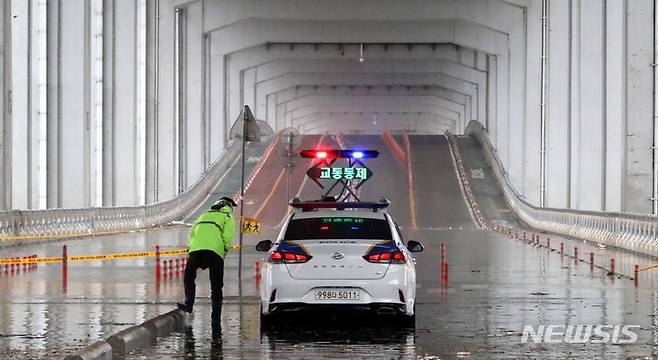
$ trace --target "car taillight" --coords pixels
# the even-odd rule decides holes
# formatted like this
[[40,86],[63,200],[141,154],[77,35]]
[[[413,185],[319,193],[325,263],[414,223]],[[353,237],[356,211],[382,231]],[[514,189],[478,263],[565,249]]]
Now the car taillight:
[[399,250],[396,251],[380,253],[378,254],[367,254],[362,257],[367,261],[374,263],[385,263],[404,264],[406,259],[403,253]]
[[284,251],[280,251],[276,250],[271,254],[269,259],[271,263],[304,263],[310,260],[312,257],[306,254],[301,254]]

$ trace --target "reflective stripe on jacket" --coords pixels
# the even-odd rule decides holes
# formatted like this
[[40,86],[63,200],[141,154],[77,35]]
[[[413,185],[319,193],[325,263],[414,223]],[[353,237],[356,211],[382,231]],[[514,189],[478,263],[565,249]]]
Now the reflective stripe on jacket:
[[202,250],[211,250],[218,254],[220,257],[224,258],[231,244],[235,226],[235,221],[232,215],[232,208],[229,206],[225,206],[218,210],[212,208],[199,216],[193,224],[188,236],[188,243],[189,245],[188,252],[192,252]]

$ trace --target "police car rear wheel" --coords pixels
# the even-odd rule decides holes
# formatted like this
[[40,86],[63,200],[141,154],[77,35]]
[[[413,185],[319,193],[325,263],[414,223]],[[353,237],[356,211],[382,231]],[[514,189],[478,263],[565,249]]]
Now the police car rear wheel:
[[413,307],[414,309],[414,314],[412,315],[400,314],[399,317],[399,323],[404,327],[415,327],[416,314],[415,307],[415,303]]
[[263,312],[262,303],[260,306],[260,321],[261,327],[266,327],[271,325],[272,323],[273,314],[264,314]]

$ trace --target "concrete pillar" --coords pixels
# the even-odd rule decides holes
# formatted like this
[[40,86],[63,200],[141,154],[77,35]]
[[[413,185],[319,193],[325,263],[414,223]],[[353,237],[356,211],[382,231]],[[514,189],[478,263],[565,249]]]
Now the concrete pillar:
[[227,135],[227,122],[225,118],[225,68],[225,58],[223,54],[218,54],[214,51],[219,47],[215,44],[216,38],[209,34],[208,46],[209,60],[210,63],[208,67],[209,74],[207,74],[208,83],[205,87],[209,93],[207,97],[209,100],[207,117],[210,137],[208,146],[210,150],[210,161],[213,161],[219,157],[226,145],[225,139]]
[[34,1],[5,1],[3,9],[6,19],[3,24],[3,57],[4,61],[3,74],[3,102],[7,100],[6,112],[3,117],[2,157],[3,181],[3,208],[18,208],[23,209],[45,207],[46,183],[45,163],[46,125],[45,93],[41,86],[45,84],[44,40],[45,34],[45,5]]
[[60,207],[85,207],[90,206],[90,119],[89,98],[90,82],[89,31],[90,3],[83,0],[61,1],[61,9],[60,76],[59,81],[61,85],[59,99],[61,130],[60,136],[61,144],[60,168],[62,177],[60,181],[61,200]]
[[31,132],[32,126],[31,106],[30,61],[31,21],[30,2],[22,0],[12,0],[11,5],[11,42],[9,48],[11,52],[10,68],[11,72],[10,95],[11,101],[10,106],[11,126],[11,145],[10,149],[11,165],[10,185],[11,189],[11,208],[26,209],[31,207],[32,189],[31,183],[33,152]]
[[0,59],[2,62],[0,69],[0,209],[6,209],[10,207],[9,203],[11,196],[11,189],[6,182],[11,173],[9,148],[11,143],[9,138],[10,134],[10,128],[9,124],[10,118],[8,111],[7,100],[9,96],[9,89],[7,77],[11,74],[8,68],[10,52],[8,50],[8,40],[10,17],[8,1],[4,1],[0,7]]
[[146,73],[145,78],[146,82],[145,97],[146,104],[145,113],[146,118],[145,131],[146,136],[145,143],[145,203],[149,204],[157,201],[158,197],[157,156],[158,145],[159,146],[157,129],[159,112],[158,85],[158,80],[157,76],[159,69],[159,38],[160,24],[159,20],[160,0],[146,1]]
[[549,8],[549,32],[548,73],[547,136],[546,172],[547,176],[546,207],[564,208],[569,206],[570,164],[570,133],[569,125],[571,121],[570,102],[570,73],[571,65],[570,61],[571,45],[570,33],[571,11],[570,3],[562,1],[551,1]]
[[136,204],[138,195],[138,175],[137,122],[137,63],[136,59],[137,39],[136,17],[137,13],[137,3],[132,0],[114,0],[114,25],[113,34],[114,52],[111,60],[114,64],[111,96],[113,101],[112,117],[105,120],[112,123],[112,149],[113,153],[112,158],[112,192],[114,200],[113,206],[123,206]]
[[202,102],[201,125],[203,140],[203,170],[208,169],[212,161],[211,156],[211,135],[210,108],[211,85],[210,72],[211,55],[210,52],[210,39],[209,34],[204,33],[201,35],[202,39],[202,48],[201,52],[202,56],[201,79]]
[[156,157],[154,161],[157,165],[154,170],[157,181],[157,200],[161,201],[173,198],[177,194],[176,153],[176,142],[175,103],[174,98],[175,92],[174,73],[175,75],[174,46],[175,32],[174,23],[175,9],[171,0],[159,0],[159,14],[158,23],[160,24],[158,34],[159,40],[157,44],[158,71],[157,78],[157,101],[158,105],[157,122],[157,142],[155,150]]
[[115,120],[114,110],[116,105],[114,88],[115,80],[115,58],[116,36],[115,32],[116,22],[115,16],[116,10],[115,0],[103,0],[103,107],[103,206],[114,206],[117,202],[115,190],[115,171],[114,173],[115,145],[114,137],[115,131]]
[[578,53],[579,71],[579,86],[576,93],[572,93],[572,97],[578,97],[580,103],[575,120],[579,130],[571,136],[577,137],[577,145],[571,150],[577,152],[579,158],[577,166],[578,173],[576,186],[572,188],[572,197],[575,201],[575,208],[586,210],[603,210],[605,165],[604,159],[605,117],[604,106],[605,68],[604,57],[605,51],[604,22],[604,12],[603,3],[597,0],[581,0],[579,5],[580,9],[578,33],[579,39]]
[[[491,140],[494,147],[498,147],[497,140],[497,127],[495,126],[498,120],[497,117],[497,107],[498,95],[496,91],[497,83],[497,59],[495,55],[487,55],[487,82],[486,97],[487,117],[482,121],[489,134],[490,142]],[[467,125],[473,119],[465,118],[465,124]]]
[[184,190],[195,183],[204,170],[204,156],[206,145],[206,140],[203,116],[204,81],[203,76],[203,47],[204,39],[203,34],[204,2],[195,2],[186,6],[185,13],[184,50],[185,48],[183,97],[184,129],[181,139],[184,143],[183,150],[180,156],[184,158],[183,166]]
[[495,91],[497,95],[496,116],[496,123],[492,126],[494,127],[495,139],[494,141],[497,145],[498,156],[509,171],[510,161],[510,119],[509,115],[510,101],[509,95],[510,93],[510,71],[509,52],[501,52],[496,54],[496,68],[495,70],[497,79]]
[[[258,67],[246,69],[242,72],[241,92],[242,94],[242,103],[250,106],[253,110],[253,114],[255,118],[259,119],[263,118],[262,113],[265,107],[265,101],[263,97],[258,104],[257,101],[257,96],[255,91],[256,85],[258,78],[256,74]],[[259,106],[262,102],[263,106]]]
[[60,2],[56,1],[51,1],[47,3],[47,111],[48,115],[47,128],[47,161],[46,165],[47,171],[47,208],[54,208],[61,207],[62,201],[62,193],[60,187],[62,182],[61,163],[62,144],[61,137],[62,128],[61,117],[61,66],[60,58],[61,50],[61,33],[62,11]]
[[531,189],[527,187],[524,176],[526,163],[524,158],[526,146],[526,123],[525,119],[526,113],[526,54],[526,23],[527,19],[526,8],[518,9],[508,15],[512,25],[509,42],[509,88],[506,93],[509,101],[509,126],[507,130],[509,147],[509,156],[508,169],[512,181],[520,192],[525,196]]
[[[603,173],[605,201],[602,205],[604,211],[617,212],[622,211],[623,181],[623,175],[625,164],[624,157],[625,129],[626,117],[624,111],[625,57],[624,44],[626,31],[625,26],[625,0],[606,0],[605,5],[605,85],[604,101],[605,111],[604,123],[605,129],[604,150],[605,164]],[[646,119],[651,119],[651,111]]]
[[574,209],[578,208],[578,199],[580,168],[580,148],[579,144],[580,134],[580,108],[581,104],[580,97],[580,70],[581,66],[580,59],[580,48],[581,38],[580,15],[581,17],[580,1],[574,1],[570,3],[571,8],[570,27],[570,56],[569,77],[571,81],[569,89],[569,134],[568,145],[569,159],[569,195],[567,201],[567,207]]
[[[284,103],[275,107],[275,125],[274,129],[279,130],[288,127],[288,123],[286,122],[285,115],[287,112],[287,105],[288,104]],[[280,101],[279,98],[281,98],[281,92],[279,92],[274,95],[278,103]]]
[[625,108],[626,112],[625,135],[625,164],[622,211],[642,213],[651,213],[652,177],[652,136],[651,132],[653,120],[652,111],[653,98],[652,83],[653,41],[652,25],[653,21],[653,2],[626,0],[626,49],[625,96],[627,100]]
[[266,109],[265,113],[263,117],[267,122],[272,129],[279,130],[284,128],[277,128],[276,110],[277,96],[276,94],[266,95]]
[[[542,32],[541,11],[541,1],[530,1],[526,10],[525,30],[526,42],[525,47],[526,67],[524,79],[525,83],[525,108],[523,142],[523,190],[527,200],[536,205],[540,205],[541,141],[541,118],[540,114],[541,84],[541,36]],[[516,53],[522,49],[515,49]]]
[[59,207],[83,207],[91,205],[91,183],[90,94],[90,20],[91,2],[79,0],[62,2],[51,1],[47,3],[47,60],[48,92],[47,111],[48,115],[47,130],[47,204],[48,208]]
[[47,20],[48,13],[47,8],[47,3],[42,1],[33,1],[32,11],[34,20],[32,24],[33,41],[31,42],[32,52],[32,71],[33,75],[31,79],[32,99],[33,99],[31,113],[32,118],[36,120],[37,125],[33,126],[32,133],[35,139],[33,160],[33,188],[36,189],[32,200],[33,208],[47,208],[47,138],[48,134],[47,129],[48,118],[47,107]]

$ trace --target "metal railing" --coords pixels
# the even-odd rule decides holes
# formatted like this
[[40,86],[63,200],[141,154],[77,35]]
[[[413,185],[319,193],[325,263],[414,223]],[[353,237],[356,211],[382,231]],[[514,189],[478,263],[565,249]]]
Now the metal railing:
[[456,172],[466,203],[468,209],[476,226],[480,229],[489,230],[493,229],[493,225],[485,215],[475,197],[465,168],[463,164],[463,160],[457,144],[450,130],[446,131],[446,135],[449,145],[451,154],[455,167]]
[[511,208],[520,219],[532,227],[559,234],[613,246],[658,257],[658,216],[627,213],[613,213],[536,207],[526,202],[513,185],[506,171],[489,140],[487,132],[478,121],[470,121],[465,133],[476,138],[481,145],[483,153],[503,191],[504,197]]
[[213,189],[223,175],[240,154],[240,142],[231,142],[223,153],[196,181],[193,185],[173,199],[143,206],[123,207],[105,207],[70,209],[22,210],[0,211],[0,246],[13,245],[32,238],[45,237],[53,237],[72,234],[90,234],[141,229],[168,224],[189,215],[200,205]]

